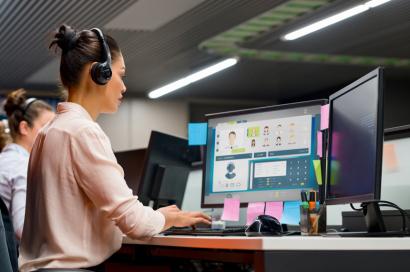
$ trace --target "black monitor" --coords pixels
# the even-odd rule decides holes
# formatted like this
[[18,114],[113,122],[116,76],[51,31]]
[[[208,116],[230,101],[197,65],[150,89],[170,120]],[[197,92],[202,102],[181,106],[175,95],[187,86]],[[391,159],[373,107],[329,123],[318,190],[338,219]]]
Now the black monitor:
[[345,204],[362,202],[367,225],[369,232],[381,232],[385,230],[377,200],[380,200],[383,138],[383,68],[378,68],[330,96],[329,135],[329,142],[327,172],[326,204]]
[[200,150],[198,146],[188,146],[188,141],[184,139],[156,131],[152,131],[146,155],[140,183],[137,194],[141,202],[145,205],[151,205],[156,208],[173,204],[181,206],[186,186],[189,173],[192,168],[192,164],[201,160]]
[[207,114],[208,127],[207,142],[203,167],[203,178],[201,206],[206,208],[211,207],[223,207],[224,198],[239,197],[242,207],[251,202],[300,200],[300,194],[302,190],[319,190],[314,171],[313,161],[319,158],[317,154],[317,133],[320,127],[320,116],[321,106],[327,103],[327,99],[310,101],[213,114]]
[[124,173],[124,177],[128,187],[132,189],[134,194],[138,193],[140,182],[146,151],[146,149],[137,149],[133,150],[121,151],[114,153],[116,157],[118,164],[120,164],[123,169]]

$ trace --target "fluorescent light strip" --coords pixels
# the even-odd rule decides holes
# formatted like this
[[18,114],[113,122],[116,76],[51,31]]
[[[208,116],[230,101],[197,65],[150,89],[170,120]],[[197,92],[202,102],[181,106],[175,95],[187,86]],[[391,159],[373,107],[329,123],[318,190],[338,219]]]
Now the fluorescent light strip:
[[294,40],[314,32],[336,23],[344,20],[366,11],[370,9],[390,1],[392,0],[372,0],[360,5],[354,7],[337,14],[324,19],[302,28],[287,34],[283,36],[283,40],[289,41]]
[[211,75],[230,67],[234,65],[238,62],[238,58],[230,58],[225,60],[203,69],[190,75],[159,88],[152,91],[148,94],[149,98],[154,99],[158,98],[164,95],[186,86],[192,83],[200,80]]

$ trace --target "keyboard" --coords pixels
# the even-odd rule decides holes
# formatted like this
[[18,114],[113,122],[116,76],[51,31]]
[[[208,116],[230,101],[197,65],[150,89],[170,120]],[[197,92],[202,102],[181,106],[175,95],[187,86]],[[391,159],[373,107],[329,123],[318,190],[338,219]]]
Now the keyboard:
[[172,228],[163,232],[162,234],[167,235],[179,235],[200,236],[246,236],[245,231],[246,227],[227,227],[226,229],[220,230],[222,229],[200,228]]

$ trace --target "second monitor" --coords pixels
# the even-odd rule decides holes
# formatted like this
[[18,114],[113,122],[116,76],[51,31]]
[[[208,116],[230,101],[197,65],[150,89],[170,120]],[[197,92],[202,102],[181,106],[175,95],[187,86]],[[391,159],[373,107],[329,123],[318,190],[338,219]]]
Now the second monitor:
[[316,100],[304,102],[208,115],[208,130],[206,152],[206,159],[204,165],[201,207],[222,207],[225,198],[238,197],[242,203],[269,201],[279,201],[300,200],[300,190],[318,190],[313,164],[313,160],[317,159],[317,133],[320,127],[320,110],[327,100]]

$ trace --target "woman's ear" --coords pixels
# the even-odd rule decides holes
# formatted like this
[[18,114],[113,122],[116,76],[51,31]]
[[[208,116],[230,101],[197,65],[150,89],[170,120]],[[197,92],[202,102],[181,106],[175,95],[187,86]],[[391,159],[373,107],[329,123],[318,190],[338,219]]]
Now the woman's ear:
[[19,134],[23,136],[24,136],[28,135],[31,128],[30,127],[27,121],[21,121],[19,124]]

